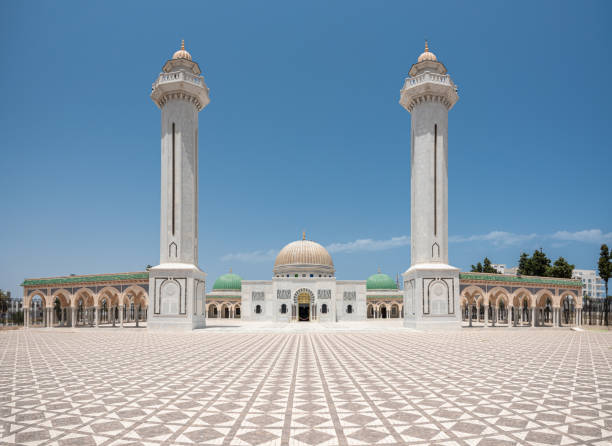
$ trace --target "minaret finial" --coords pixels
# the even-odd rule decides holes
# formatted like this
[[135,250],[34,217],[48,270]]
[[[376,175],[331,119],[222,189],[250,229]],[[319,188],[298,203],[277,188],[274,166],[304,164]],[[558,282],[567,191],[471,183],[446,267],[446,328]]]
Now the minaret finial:
[[181,50],[185,50],[184,43],[184,39],[182,39],[181,42]]
[[428,40],[426,38],[425,40],[425,52],[429,52],[428,44]]
[[305,240],[305,231],[303,231],[302,236],[302,240]]

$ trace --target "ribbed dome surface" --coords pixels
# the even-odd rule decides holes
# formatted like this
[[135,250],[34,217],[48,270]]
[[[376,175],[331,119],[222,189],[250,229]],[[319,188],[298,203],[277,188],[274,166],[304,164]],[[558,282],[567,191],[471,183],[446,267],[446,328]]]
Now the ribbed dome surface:
[[366,290],[396,290],[397,286],[396,282],[389,276],[385,274],[379,273],[370,276],[367,280],[366,285]]
[[213,290],[241,290],[241,286],[242,278],[237,275],[232,273],[228,273],[223,275],[216,279],[213,286]]
[[192,60],[192,58],[189,52],[185,50],[184,43],[184,39],[181,44],[181,49],[175,52],[173,55],[172,59],[186,59],[190,61]]
[[277,267],[287,265],[321,265],[328,266],[332,268],[334,267],[331,256],[325,248],[316,242],[308,240],[298,240],[287,245],[280,251],[276,258],[274,266]]
[[434,53],[430,52],[429,50],[427,41],[426,40],[425,46],[425,50],[418,58],[418,62],[427,61],[437,61],[437,58]]

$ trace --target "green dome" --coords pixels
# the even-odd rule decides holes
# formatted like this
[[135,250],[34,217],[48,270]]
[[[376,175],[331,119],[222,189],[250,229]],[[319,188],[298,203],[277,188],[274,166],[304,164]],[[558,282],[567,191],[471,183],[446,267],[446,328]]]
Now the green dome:
[[396,282],[389,276],[381,273],[371,275],[367,280],[366,285],[367,290],[389,290],[391,289],[396,290],[397,286]]
[[237,275],[232,273],[228,273],[221,276],[215,281],[213,286],[213,290],[241,290],[241,286],[242,278]]

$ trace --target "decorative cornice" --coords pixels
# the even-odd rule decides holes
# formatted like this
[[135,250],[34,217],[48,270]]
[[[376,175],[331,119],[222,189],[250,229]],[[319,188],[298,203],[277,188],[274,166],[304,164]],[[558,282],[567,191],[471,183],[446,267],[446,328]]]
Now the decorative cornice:
[[452,105],[448,98],[444,96],[428,94],[423,94],[425,95],[415,97],[407,104],[406,109],[411,113],[415,106],[423,103],[432,102],[436,102],[441,103],[449,110]]
[[161,109],[168,101],[173,100],[184,100],[188,102],[193,103],[200,112],[203,107],[198,98],[192,95],[182,92],[174,92],[163,95],[159,100],[158,104]]

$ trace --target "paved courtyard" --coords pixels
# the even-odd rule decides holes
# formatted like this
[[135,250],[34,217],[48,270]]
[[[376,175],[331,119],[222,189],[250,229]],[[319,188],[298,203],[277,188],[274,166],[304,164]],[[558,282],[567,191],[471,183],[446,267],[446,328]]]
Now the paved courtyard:
[[442,444],[446,445],[575,444],[612,445],[612,334],[601,332],[576,332],[565,329],[464,329],[453,333],[408,331],[399,329],[294,332],[209,330],[186,334],[150,333],[143,329],[36,329],[0,332],[0,444],[49,445],[371,445]]

